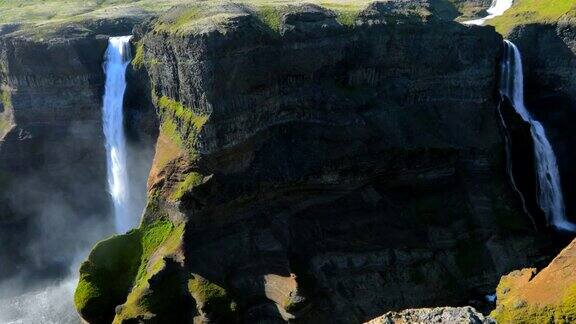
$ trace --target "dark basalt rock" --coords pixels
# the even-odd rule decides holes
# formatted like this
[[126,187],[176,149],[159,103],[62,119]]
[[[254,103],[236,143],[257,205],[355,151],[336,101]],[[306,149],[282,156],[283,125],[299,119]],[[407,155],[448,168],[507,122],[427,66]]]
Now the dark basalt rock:
[[[330,12],[307,6],[283,16],[280,29],[284,34],[272,35],[253,17],[240,12],[219,25],[186,34],[153,31],[142,37],[145,59],[155,97],[175,100],[193,114],[209,116],[198,135],[183,146],[192,152],[195,160],[185,165],[169,164],[150,189],[160,201],[148,215],[162,214],[187,221],[184,243],[184,269],[227,289],[237,304],[236,317],[245,321],[358,322],[374,318],[386,310],[463,303],[492,291],[501,274],[525,264],[541,264],[547,257],[552,242],[545,232],[536,232],[507,178],[503,135],[499,129],[497,83],[502,39],[492,28],[468,27],[439,19],[401,2],[373,4],[359,18],[380,23],[362,23],[353,29],[323,37],[323,26],[334,24]],[[169,200],[170,187],[193,171],[204,177],[175,202]],[[184,129],[184,122],[177,119],[176,128]]]
[[520,49],[524,62],[526,105],[537,120],[541,121],[546,130],[547,135],[557,156],[565,199],[567,216],[572,219],[576,212],[576,173],[573,167],[576,160],[576,153],[573,148],[576,143],[576,136],[573,130],[573,126],[576,121],[576,82],[573,76],[576,71],[576,29],[573,23],[567,21],[555,24],[543,25],[535,24],[519,26],[511,33],[510,37]]
[[341,24],[337,22],[335,13],[324,8],[314,5],[303,5],[287,13],[282,16],[280,34],[286,39],[296,40],[300,39],[304,40],[309,39],[327,37],[333,36],[342,33],[345,28]]
[[510,101],[507,97],[502,97],[502,101],[499,107],[505,128],[506,135],[508,136],[509,154],[508,158],[511,159],[509,166],[514,182],[522,197],[525,208],[533,223],[535,229],[543,230],[548,226],[546,218],[544,213],[538,205],[538,188],[534,152],[534,142],[531,136],[531,127],[529,123],[523,120],[521,116],[516,112]]
[[458,16],[458,11],[446,2],[434,0],[420,0],[416,1],[410,0],[389,0],[385,1],[377,1],[368,5],[368,7],[359,14],[359,19],[361,23],[376,24],[392,24],[419,23],[433,21],[450,21],[454,19]]
[[[0,143],[0,256],[4,261],[0,266],[0,280],[19,272],[27,274],[33,284],[37,275],[51,277],[66,272],[78,249],[84,249],[112,230],[108,217],[110,203],[106,181],[106,168],[101,109],[104,81],[102,66],[108,35],[128,35],[136,22],[135,17],[110,21],[105,20],[85,22],[82,28],[68,27],[58,31],[58,37],[38,39],[24,35],[15,28],[8,30],[0,39],[0,83],[2,94],[8,93],[13,126]],[[142,76],[131,74],[127,99],[126,114],[132,149],[136,158],[130,171],[138,175],[139,182],[138,188],[145,188],[146,161],[150,161],[151,147],[157,133],[153,108],[145,95],[134,96],[133,90],[149,93]],[[6,109],[4,101],[0,106],[0,114]]]

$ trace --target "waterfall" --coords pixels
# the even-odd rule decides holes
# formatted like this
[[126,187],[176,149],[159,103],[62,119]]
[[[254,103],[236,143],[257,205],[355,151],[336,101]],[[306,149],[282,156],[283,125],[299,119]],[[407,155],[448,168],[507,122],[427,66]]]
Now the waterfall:
[[123,121],[123,100],[126,87],[126,68],[130,61],[130,53],[129,42],[132,36],[110,37],[103,65],[106,77],[105,90],[103,101],[103,125],[106,145],[107,163],[107,177],[109,189],[113,202],[115,227],[117,232],[122,233],[127,231],[136,225],[136,218],[132,215],[130,206],[128,178],[126,159],[126,144]]
[[464,24],[471,25],[483,25],[488,20],[495,18],[495,17],[503,15],[505,11],[512,7],[514,0],[493,0],[491,5],[487,11],[488,16],[479,19],[471,20],[463,22]]
[[523,66],[520,52],[516,46],[511,42],[505,39],[505,56],[502,64],[501,91],[502,95],[507,96],[511,101],[516,111],[523,119],[531,125],[531,132],[534,144],[535,159],[538,183],[538,202],[540,207],[544,212],[547,218],[549,224],[559,229],[576,232],[576,225],[570,222],[566,218],[564,201],[562,192],[559,172],[556,158],[551,145],[546,136],[545,131],[541,123],[533,119],[533,118],[526,108],[524,101]]

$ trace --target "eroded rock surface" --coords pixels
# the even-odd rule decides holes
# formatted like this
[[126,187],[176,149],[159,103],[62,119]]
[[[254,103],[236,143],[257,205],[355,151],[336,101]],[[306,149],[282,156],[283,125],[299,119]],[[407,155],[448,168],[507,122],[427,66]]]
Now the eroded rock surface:
[[[128,19],[116,21],[92,21],[83,26],[68,27],[54,31],[54,35],[44,38],[24,33],[15,26],[2,27],[0,42],[0,188],[0,259],[11,261],[0,263],[0,280],[18,274],[33,278],[26,283],[32,283],[37,276],[56,277],[66,271],[79,252],[112,230],[109,220],[109,196],[107,191],[105,154],[101,107],[104,83],[102,65],[108,35],[129,34],[136,21]],[[146,106],[133,103],[127,106],[127,119],[134,125],[154,124],[153,110],[149,108],[148,121],[144,122],[136,120]],[[142,177],[146,162],[142,162],[130,170]],[[138,161],[146,160],[143,152]],[[144,135],[144,127],[136,127]]]
[[382,316],[365,323],[366,324],[408,324],[417,323],[460,324],[495,324],[496,322],[478,312],[473,308],[468,306],[468,307],[455,308],[449,307],[426,309],[412,309],[399,312],[390,312]]
[[[194,7],[178,8],[140,31],[137,36],[138,64],[147,69],[160,119],[160,135],[149,185],[149,204],[139,233],[145,237],[157,232],[158,221],[172,224],[165,237],[176,237],[174,242],[165,239],[138,257],[142,273],[134,278],[123,305],[115,309],[114,322],[165,320],[231,321],[363,322],[388,310],[463,303],[492,291],[500,275],[522,264],[539,264],[545,260],[551,241],[544,232],[537,232],[507,180],[503,137],[497,110],[498,68],[503,40],[492,28],[466,27],[434,15],[427,1],[411,7],[383,3],[370,5],[351,25],[343,25],[331,11],[315,6],[292,7],[278,17],[278,27],[255,8],[232,4],[200,14]],[[77,304],[84,319],[91,319],[82,304],[110,302],[83,289],[77,291]],[[157,280],[173,283],[172,304],[158,314],[163,297]],[[82,286],[105,289],[107,284],[85,268]],[[187,281],[187,290],[182,290],[181,281]],[[111,257],[121,252],[108,251]]]

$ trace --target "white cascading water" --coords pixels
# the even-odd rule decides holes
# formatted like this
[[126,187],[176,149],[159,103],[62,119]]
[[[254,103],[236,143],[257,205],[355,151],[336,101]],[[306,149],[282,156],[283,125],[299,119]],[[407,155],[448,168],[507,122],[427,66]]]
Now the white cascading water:
[[495,18],[495,17],[503,15],[505,11],[512,7],[514,0],[493,0],[491,5],[487,11],[488,16],[478,19],[471,20],[463,22],[464,24],[471,25],[483,25],[488,20]]
[[[130,60],[129,42],[132,36],[110,38],[108,48],[105,55],[104,69],[106,77],[103,112],[103,119],[107,158],[107,175],[110,193],[113,199],[114,209],[115,231],[121,233],[135,227],[141,207],[130,200],[126,159],[126,144],[123,125],[123,99],[126,87],[125,72]],[[78,316],[74,310],[73,295],[78,279],[76,275],[80,263],[86,256],[88,252],[80,252],[72,263],[70,271],[71,275],[58,282],[51,283],[40,289],[24,293],[18,296],[5,296],[1,293],[19,289],[21,285],[19,281],[4,283],[0,286],[0,324],[23,324],[34,323],[57,324],[67,324],[78,323]]]
[[126,157],[126,144],[123,121],[123,102],[126,85],[126,68],[130,61],[129,42],[132,36],[110,37],[105,59],[104,68],[106,77],[103,112],[103,119],[107,158],[107,174],[109,190],[113,200],[115,226],[116,232],[123,233],[136,226],[136,220],[131,213],[129,202],[129,190]]
[[559,172],[555,155],[541,123],[533,119],[533,118],[526,108],[524,101],[524,84],[522,60],[520,52],[515,44],[505,39],[505,56],[502,65],[501,93],[510,99],[516,111],[523,119],[531,125],[531,132],[534,143],[535,161],[537,170],[538,182],[538,202],[540,207],[544,212],[550,225],[562,230],[576,232],[576,225],[568,221],[565,214],[565,208]]

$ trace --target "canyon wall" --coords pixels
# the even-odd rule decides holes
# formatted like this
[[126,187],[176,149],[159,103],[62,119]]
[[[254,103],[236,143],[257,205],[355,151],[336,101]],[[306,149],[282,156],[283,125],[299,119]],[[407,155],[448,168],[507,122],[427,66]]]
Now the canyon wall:
[[[358,322],[374,318],[386,310],[465,303],[492,291],[501,274],[524,264],[543,264],[553,245],[546,231],[537,231],[509,183],[506,168],[504,139],[498,114],[498,71],[503,39],[490,27],[467,27],[433,14],[435,8],[424,1],[416,8],[401,2],[374,3],[364,10],[351,25],[343,24],[332,11],[310,5],[289,8],[273,21],[245,6],[229,4],[200,14],[192,7],[174,9],[151,24],[137,28],[135,65],[147,70],[160,121],[160,134],[149,184],[149,200],[141,228],[98,244],[82,267],[75,302],[82,317],[92,323],[139,321],[180,321],[192,319],[213,322],[239,321]],[[106,279],[122,269],[129,269],[111,285]]]
[[[135,21],[120,21],[91,22],[90,29],[69,27],[53,31],[48,35],[36,35],[19,31],[17,27],[5,29],[0,38],[0,83],[2,98],[0,106],[0,223],[0,260],[7,260],[0,263],[0,280],[17,275],[33,278],[40,276],[50,277],[62,275],[78,255],[103,236],[111,233],[112,229],[108,215],[110,207],[106,181],[106,168],[101,107],[104,77],[102,69],[103,56],[107,45],[107,35],[129,34]],[[136,120],[139,115],[146,114],[146,105],[133,102],[127,109],[133,128],[153,137],[154,131],[139,126],[154,123],[153,110],[149,109],[146,123]],[[136,167],[133,171],[141,177],[148,172]],[[137,143],[145,136],[134,137]],[[25,282],[33,283],[34,279]]]
[[526,97],[527,105],[537,119],[542,121],[557,154],[567,206],[567,215],[573,215],[576,211],[576,175],[573,166],[576,156],[573,148],[576,138],[571,128],[576,119],[576,82],[573,76],[576,71],[576,34],[573,23],[568,20],[552,24],[533,24],[520,26],[511,32],[509,37],[517,43],[525,60],[526,90]]

